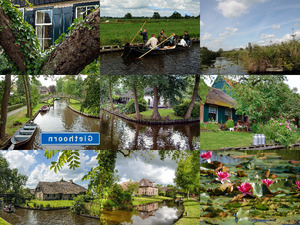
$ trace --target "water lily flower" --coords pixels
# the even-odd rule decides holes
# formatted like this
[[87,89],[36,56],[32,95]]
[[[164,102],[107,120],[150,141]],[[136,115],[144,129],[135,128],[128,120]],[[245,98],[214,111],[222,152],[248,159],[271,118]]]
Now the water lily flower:
[[210,152],[205,152],[200,155],[200,157],[206,160],[207,160],[208,163],[212,162],[210,160],[210,159],[212,156],[212,151],[208,151]]
[[238,191],[240,191],[245,195],[249,194],[250,196],[251,192],[252,186],[250,183],[244,182],[239,186],[236,187],[240,190]]
[[283,123],[279,123],[280,127],[282,124]]
[[296,130],[293,131],[296,132]]
[[228,177],[232,176],[226,172],[227,171],[223,172],[221,171],[217,173],[217,176],[220,178],[216,178],[216,180],[220,180],[222,184],[223,183],[226,181],[224,180],[226,180],[230,182],[230,179],[229,181]]
[[300,181],[296,181],[296,182],[297,187],[296,187],[299,191],[300,187]]
[[262,182],[263,183],[267,185],[268,186],[273,183],[273,180],[263,179]]

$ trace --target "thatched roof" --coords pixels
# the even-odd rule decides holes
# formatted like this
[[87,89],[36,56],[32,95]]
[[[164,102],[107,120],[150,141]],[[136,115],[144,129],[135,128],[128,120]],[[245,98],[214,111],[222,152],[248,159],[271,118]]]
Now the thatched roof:
[[36,190],[41,189],[39,190],[45,194],[75,194],[86,193],[87,191],[87,189],[81,186],[76,184],[71,181],[67,182],[66,181],[48,182],[42,182],[40,181],[36,188]]
[[207,94],[205,103],[207,104],[211,104],[221,106],[232,108],[234,108],[235,104],[235,100],[231,97],[222,91],[216,88],[210,87]]
[[[132,90],[130,90],[125,93],[121,95],[120,96],[120,97],[125,98],[129,98],[129,99],[133,98],[133,94]],[[153,88],[152,88],[148,86],[147,86],[144,91],[145,95],[149,95],[153,92]]]
[[139,183],[139,186],[142,187],[155,187],[154,183],[156,182],[153,182],[147,179],[143,178]]

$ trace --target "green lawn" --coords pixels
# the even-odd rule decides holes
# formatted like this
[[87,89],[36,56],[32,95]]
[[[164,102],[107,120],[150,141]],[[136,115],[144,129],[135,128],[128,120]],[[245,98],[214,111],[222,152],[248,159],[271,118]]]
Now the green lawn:
[[27,206],[27,202],[30,207],[34,207],[34,203],[39,204],[37,205],[41,205],[42,204],[46,209],[46,207],[49,203],[51,208],[64,207],[70,207],[74,202],[74,200],[56,200],[42,201],[35,199],[28,201],[21,206]]
[[[129,19],[131,20],[120,19],[118,23],[116,19],[110,19],[110,23],[105,23],[106,19],[100,19],[101,27],[101,33],[100,42],[101,46],[108,45],[122,45],[130,42],[135,36],[146,20],[144,19]],[[156,37],[163,28],[167,37],[169,37],[173,32],[179,36],[184,35],[184,31],[187,30],[191,38],[199,38],[200,34],[200,19],[150,19],[143,27],[147,29],[148,37],[149,39],[152,33],[156,33]],[[133,43],[142,43],[142,36],[138,34]]]
[[159,196],[157,197],[134,197],[133,200],[133,205],[145,204],[148,203],[160,201],[167,200],[172,200],[172,198],[163,196]]
[[[180,220],[175,223],[177,225],[199,225],[200,223],[200,203],[197,202],[191,199],[187,200],[185,197],[184,201],[185,211],[183,216]],[[188,216],[185,216],[186,211],[188,212]]]
[[[162,120],[167,116],[169,115],[169,120],[183,119],[183,117],[177,116],[173,113],[175,113],[173,109],[159,109],[158,111],[162,118]],[[149,110],[139,113],[142,115],[142,119],[151,119],[151,118],[153,111],[154,110]],[[127,115],[128,116],[134,118],[135,114],[136,113]]]
[[8,223],[0,217],[0,225],[9,225],[9,223]]
[[246,147],[251,145],[252,143],[253,137],[253,133],[245,132],[235,132],[225,131],[221,131],[219,132],[200,132],[200,149],[203,150],[217,150],[221,148],[230,147]]
[[[76,110],[79,111],[81,110],[81,102],[73,99],[70,99],[70,101],[69,105]],[[84,109],[84,111],[83,112],[90,115],[94,115],[98,116],[100,114],[90,109]]]

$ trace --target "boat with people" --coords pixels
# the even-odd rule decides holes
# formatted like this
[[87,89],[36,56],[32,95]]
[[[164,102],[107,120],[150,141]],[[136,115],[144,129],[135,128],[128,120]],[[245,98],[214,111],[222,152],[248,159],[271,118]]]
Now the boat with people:
[[15,210],[14,206],[8,205],[9,206],[5,206],[3,207],[3,211],[4,211],[8,213],[14,213],[15,211]]
[[16,147],[20,146],[28,142],[33,136],[37,128],[37,124],[32,121],[31,121],[27,123],[16,132],[11,139],[12,144]]
[[41,107],[40,110],[42,112],[46,112],[50,110],[50,107],[47,105],[45,105]]

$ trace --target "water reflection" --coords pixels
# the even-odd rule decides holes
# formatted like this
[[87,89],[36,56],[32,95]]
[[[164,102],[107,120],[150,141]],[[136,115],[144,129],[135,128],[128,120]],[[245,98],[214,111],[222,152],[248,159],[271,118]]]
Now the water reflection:
[[147,126],[126,121],[108,113],[103,111],[100,116],[100,130],[101,134],[100,141],[100,149],[107,150],[116,150],[120,149],[141,150],[147,149],[158,150],[194,150],[200,148],[200,134],[199,123],[180,125],[175,125],[161,126],[157,125]]
[[195,75],[199,74],[200,62],[200,49],[199,44],[194,44],[190,49],[166,55],[149,56],[139,59],[129,59],[124,61],[121,57],[122,53],[118,52],[106,53],[101,55],[101,75],[114,75],[118,74],[127,75],[142,75],[157,74],[162,75],[185,74],[191,74]]
[[54,106],[49,109],[51,110],[45,113],[41,113],[35,118],[34,122],[38,124],[38,130],[35,134],[35,137],[30,140],[27,144],[19,147],[19,149],[25,150],[38,149],[72,149],[80,149],[78,150],[87,149],[99,149],[99,146],[40,146],[40,132],[56,131],[57,132],[99,132],[100,121],[99,119],[91,118],[86,117],[74,112],[68,108],[68,104],[67,99],[62,99],[54,102]]
[[169,225],[173,224],[176,219],[178,219],[183,212],[183,205],[177,205],[172,201],[165,201],[162,203],[151,203],[138,206],[135,210],[131,211],[118,210],[114,211],[104,211],[101,215],[101,224],[108,225],[129,225],[127,224],[136,225]]
[[203,69],[200,73],[203,74],[213,74],[220,75],[220,74],[224,75],[239,74],[248,74],[247,70],[244,67],[241,61],[232,61],[224,57],[217,57],[213,64],[207,68]]

